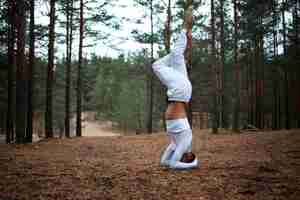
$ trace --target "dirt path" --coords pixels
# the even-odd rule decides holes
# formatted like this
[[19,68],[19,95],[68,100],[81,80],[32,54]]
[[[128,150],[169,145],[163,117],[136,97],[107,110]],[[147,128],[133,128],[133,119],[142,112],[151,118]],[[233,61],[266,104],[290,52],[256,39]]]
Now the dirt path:
[[111,136],[119,136],[120,134],[116,132],[113,131],[112,127],[112,123],[110,122],[89,121],[88,121],[87,121],[83,123],[83,128],[82,132],[83,136],[90,137],[94,137]]
[[158,134],[138,136],[98,137],[88,137],[68,139],[43,141],[38,143],[25,145],[0,145],[0,200],[36,200],[43,199],[52,200],[57,199],[66,200],[70,199],[96,200],[101,199],[122,200],[142,199],[149,200],[258,200],[299,200],[300,194],[300,130],[295,131],[287,131],[234,135],[229,134],[212,135],[198,131],[194,131],[194,150],[201,162],[200,168],[188,171],[174,171],[159,166],[159,157],[168,140],[165,134]]

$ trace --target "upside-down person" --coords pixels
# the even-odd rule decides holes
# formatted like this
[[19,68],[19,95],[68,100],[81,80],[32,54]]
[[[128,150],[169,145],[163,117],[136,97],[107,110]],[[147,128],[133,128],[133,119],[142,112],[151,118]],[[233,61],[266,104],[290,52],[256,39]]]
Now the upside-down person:
[[165,114],[167,130],[167,133],[171,140],[171,142],[164,151],[161,158],[161,165],[169,167],[173,169],[190,169],[198,166],[198,160],[192,152],[192,131],[189,122],[188,123],[186,108],[191,98],[192,92],[192,86],[188,76],[185,61],[184,52],[189,48],[187,40],[192,37],[191,26],[192,16],[185,19],[184,27],[177,40],[174,47],[169,54],[153,63],[152,67],[154,72],[163,85],[167,87],[168,106]]

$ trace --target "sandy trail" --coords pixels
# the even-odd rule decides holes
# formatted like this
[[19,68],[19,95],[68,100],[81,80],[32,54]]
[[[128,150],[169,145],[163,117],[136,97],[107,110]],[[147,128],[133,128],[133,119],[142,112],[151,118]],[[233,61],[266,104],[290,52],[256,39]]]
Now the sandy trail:
[[83,123],[83,127],[82,132],[84,137],[95,137],[112,136],[119,136],[120,134],[113,131],[112,128],[112,123],[110,122],[89,121],[88,121],[87,121]]

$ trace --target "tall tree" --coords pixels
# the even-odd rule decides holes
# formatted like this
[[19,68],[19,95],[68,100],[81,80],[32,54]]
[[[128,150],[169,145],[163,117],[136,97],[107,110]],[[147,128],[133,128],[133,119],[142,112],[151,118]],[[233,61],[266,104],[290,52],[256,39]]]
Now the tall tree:
[[[284,93],[285,99],[285,127],[286,129],[290,129],[290,125],[289,100],[289,81],[287,65],[288,66],[285,62],[284,67],[284,87],[285,95]],[[282,17],[282,25],[283,43],[283,49],[284,53],[283,53],[286,58],[287,54],[287,33],[286,20],[285,13],[287,9],[287,2],[286,0],[282,0],[282,5],[281,9]]]
[[67,0],[66,3],[66,89],[65,96],[66,94],[65,101],[65,133],[66,137],[70,137],[70,95],[71,69],[72,55],[73,27],[73,0]]
[[76,127],[76,136],[80,137],[81,135],[82,137],[82,118],[81,120],[82,112],[82,93],[81,95],[82,89],[81,76],[81,72],[83,57],[82,51],[83,49],[83,45],[84,27],[84,17],[83,13],[84,5],[83,0],[80,0],[80,21],[79,43],[78,65],[77,84],[77,108]]
[[167,18],[164,29],[164,40],[166,52],[168,53],[170,52],[171,40],[172,31],[171,30],[172,15],[171,4],[171,0],[168,0],[167,11]]
[[[280,113],[279,115],[280,108],[278,108],[280,104],[280,91],[278,81],[278,74],[277,67],[273,65],[273,101],[272,126],[273,129],[277,129],[279,128],[280,120]],[[277,1],[275,0],[273,0],[271,1],[272,5],[272,22],[273,42],[273,59],[275,59],[278,54],[278,50],[277,31]]]
[[298,12],[300,11],[299,4],[299,0],[292,0],[292,16],[293,22],[292,20],[291,48],[290,47],[291,54],[290,56],[292,60],[294,60],[293,68],[295,71],[295,73],[291,74],[292,75],[294,80],[292,81],[294,89],[297,91],[293,92],[293,105],[297,108],[293,110],[293,115],[296,122],[296,126],[294,127],[300,128],[300,110],[299,106],[300,98],[300,79],[299,81],[300,71],[299,66],[300,62],[298,58],[299,58],[300,54],[299,35],[300,27],[299,14]]
[[[149,78],[149,109],[147,127],[147,131],[148,133],[152,133],[153,123],[153,96],[154,90],[153,77],[153,73],[150,73]],[[153,27],[154,29],[153,20],[153,0],[150,0],[150,14],[151,32],[151,44],[150,42],[151,50],[151,64],[153,63],[154,59],[154,32]]]
[[[194,1],[192,0],[186,0],[184,10],[184,21],[185,27],[188,31],[192,31],[194,18],[193,13],[193,7]],[[187,68],[189,76],[191,76],[192,70],[192,55],[193,39],[192,37],[188,37],[187,44],[188,48],[186,50],[185,55],[185,59],[187,64]],[[187,109],[189,122],[192,126],[193,122],[192,105],[191,101],[190,101]]]
[[[168,0],[167,11],[167,18],[165,23],[164,32],[164,39],[165,49],[167,53],[170,53],[171,43],[171,38],[172,32],[171,27],[172,17],[171,0]],[[166,129],[166,121],[164,113],[163,114],[163,124],[165,131]],[[168,102],[168,98],[165,94],[166,102]]]
[[33,99],[34,81],[34,69],[35,61],[34,63],[35,55],[35,32],[34,34],[35,28],[35,2],[34,0],[30,0],[30,40],[29,55],[28,74],[28,104],[27,123],[26,138],[27,142],[32,142],[33,130]]
[[224,1],[226,0],[219,0],[220,2],[220,43],[221,63],[218,70],[217,75],[218,73],[218,81],[219,85],[218,89],[219,93],[218,96],[219,100],[218,104],[219,110],[219,127],[224,128],[224,77],[225,57],[225,42],[224,25],[225,27],[224,18],[224,12],[225,14],[224,5]]
[[24,143],[26,134],[26,127],[27,99],[27,95],[26,97],[27,91],[26,71],[25,48],[25,40],[26,18],[26,13],[25,0],[20,0],[16,2],[16,6],[17,38],[17,55],[16,86],[16,143]]
[[8,34],[7,38],[8,50],[7,52],[8,56],[8,76],[7,81],[8,79],[7,97],[8,95],[7,102],[7,114],[6,121],[7,119],[6,126],[6,142],[10,144],[13,140],[14,133],[13,124],[14,123],[13,116],[13,80],[14,80],[13,76],[15,65],[15,51],[14,53],[16,37],[15,36],[15,28],[16,30],[15,23],[16,4],[16,0],[8,0]]
[[218,92],[217,83],[218,79],[216,75],[214,76],[215,71],[216,73],[216,61],[215,63],[216,55],[216,40],[215,21],[215,4],[214,0],[211,0],[211,42],[211,66],[214,78],[213,79],[214,89],[213,100],[212,117],[213,115],[212,122],[213,133],[218,133],[218,117],[217,100],[217,96]]
[[49,138],[53,137],[53,93],[53,88],[54,68],[54,51],[55,31],[55,5],[56,1],[54,0],[50,0],[50,16],[49,33],[48,38],[49,36],[48,53],[48,63],[47,72],[46,93],[46,102],[45,123],[45,133],[47,138]]
[[239,107],[240,109],[240,86],[239,73],[238,56],[238,37],[239,39],[238,30],[238,0],[233,0],[234,12],[234,59],[233,63],[235,75],[235,91],[233,99],[234,99],[234,103],[233,122],[233,131],[235,132],[239,132],[239,122],[240,118],[239,116],[240,112]]

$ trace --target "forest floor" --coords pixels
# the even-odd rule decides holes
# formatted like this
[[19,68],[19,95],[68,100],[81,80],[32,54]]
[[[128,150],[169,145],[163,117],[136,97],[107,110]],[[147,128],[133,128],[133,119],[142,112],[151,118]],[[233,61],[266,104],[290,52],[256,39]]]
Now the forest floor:
[[159,157],[168,140],[165,134],[161,133],[150,135],[103,137],[85,137],[81,138],[44,140],[34,144],[18,145],[0,145],[0,200],[52,200],[56,199],[67,200],[104,200],[108,199],[117,200],[137,199],[152,200],[168,199],[175,200],[219,200],[228,199],[279,200],[300,200],[300,130],[269,132],[262,132],[235,134],[223,133],[216,135],[210,134],[206,131],[194,130],[193,150],[197,155],[200,162],[199,168],[187,171],[180,171],[172,170],[159,166]]

